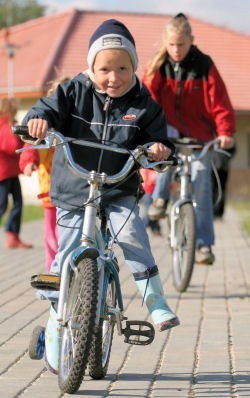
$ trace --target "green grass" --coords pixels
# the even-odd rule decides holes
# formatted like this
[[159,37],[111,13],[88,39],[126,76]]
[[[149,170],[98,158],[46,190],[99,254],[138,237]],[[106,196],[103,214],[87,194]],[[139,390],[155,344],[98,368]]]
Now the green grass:
[[[250,201],[246,202],[241,201],[239,202],[233,201],[229,201],[228,204],[234,208],[239,214],[242,221],[242,226],[246,233],[250,236]],[[32,221],[35,220],[42,219],[44,216],[44,211],[42,207],[41,206],[33,205],[25,205],[23,211],[23,217],[22,222]],[[4,225],[7,215],[6,213],[3,218],[0,222],[0,226]]]
[[236,210],[239,214],[242,224],[242,226],[245,232],[250,236],[250,201],[229,201],[229,205]]
[[26,205],[25,207],[24,205],[23,216],[23,222],[31,221],[41,219],[44,217],[44,211],[43,207],[35,205]]
[[[23,209],[23,211],[22,222],[26,222],[35,220],[42,219],[44,216],[44,211],[42,207],[41,206],[33,205],[25,205]],[[3,217],[1,221],[0,222],[0,226],[4,225],[5,222],[7,218],[8,212],[3,216]]]

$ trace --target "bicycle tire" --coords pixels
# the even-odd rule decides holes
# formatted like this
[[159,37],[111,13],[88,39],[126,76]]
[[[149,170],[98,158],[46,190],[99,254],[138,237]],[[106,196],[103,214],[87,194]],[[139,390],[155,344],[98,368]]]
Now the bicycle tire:
[[28,351],[29,355],[30,358],[34,360],[39,360],[43,358],[45,347],[45,327],[38,325],[33,329],[32,334],[30,340]]
[[105,294],[105,305],[103,317],[100,320],[98,328],[96,332],[93,337],[90,350],[88,366],[90,378],[91,377],[94,379],[100,379],[106,376],[108,368],[111,351],[115,321],[114,315],[108,314],[108,306],[116,307],[116,296],[115,283],[112,278],[109,282],[107,290]]
[[172,248],[172,258],[173,280],[174,285],[177,291],[181,292],[185,292],[189,285],[192,275],[195,258],[196,235],[196,231],[195,214],[193,206],[191,203],[184,203],[180,208],[180,213],[177,221],[176,222],[176,234],[177,244],[175,248]]
[[90,348],[95,329],[95,322],[97,306],[98,292],[98,278],[97,261],[89,258],[85,258],[78,263],[78,272],[74,273],[70,285],[66,309],[66,319],[68,319],[66,325],[62,327],[62,336],[59,357],[59,362],[58,381],[60,389],[64,393],[72,394],[78,391],[83,379],[87,365]]

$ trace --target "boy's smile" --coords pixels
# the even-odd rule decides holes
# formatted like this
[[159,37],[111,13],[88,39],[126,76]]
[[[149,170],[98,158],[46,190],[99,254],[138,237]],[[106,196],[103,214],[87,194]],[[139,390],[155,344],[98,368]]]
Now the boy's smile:
[[118,49],[106,49],[108,50],[103,50],[97,53],[94,63],[93,68],[95,79],[95,83],[97,88],[103,91],[111,97],[119,97],[123,95],[130,87],[132,83],[133,77],[134,72],[132,62],[129,55],[127,51]]

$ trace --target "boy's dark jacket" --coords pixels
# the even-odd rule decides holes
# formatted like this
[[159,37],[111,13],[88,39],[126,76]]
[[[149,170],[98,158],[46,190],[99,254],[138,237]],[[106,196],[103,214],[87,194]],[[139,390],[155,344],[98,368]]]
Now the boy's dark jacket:
[[[148,89],[137,80],[135,85],[130,91],[120,98],[112,98],[108,103],[106,94],[100,93],[95,90],[92,82],[87,74],[81,73],[70,81],[59,85],[55,93],[48,97],[43,97],[32,107],[23,120],[23,125],[33,118],[47,119],[50,128],[56,129],[65,136],[90,140],[102,141],[108,145],[113,143],[132,150],[139,145],[149,142],[162,142],[171,148],[172,146],[166,139],[166,120],[161,107],[152,99]],[[70,210],[83,205],[87,197],[87,182],[78,178],[68,169],[62,150],[59,145],[55,151],[52,170],[50,195],[54,204],[59,207]],[[89,170],[96,170],[104,172],[110,175],[120,171],[128,156],[107,151],[103,151],[70,144],[73,151],[73,157],[76,162]],[[138,173],[135,173],[125,182],[117,188],[104,186],[103,191],[107,192],[103,198],[103,202],[119,196],[136,195],[138,189],[139,179]]]

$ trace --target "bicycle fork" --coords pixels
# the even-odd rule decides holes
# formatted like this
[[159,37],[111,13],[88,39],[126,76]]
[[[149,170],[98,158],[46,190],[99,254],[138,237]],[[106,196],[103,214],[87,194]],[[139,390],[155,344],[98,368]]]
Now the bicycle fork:
[[171,229],[170,230],[170,244],[171,248],[176,249],[178,246],[178,241],[176,232],[177,226],[177,222],[180,216],[180,210],[183,205],[187,203],[192,203],[192,201],[190,200],[184,199],[180,199],[173,203],[171,207],[170,218]]
[[99,255],[99,250],[94,246],[95,238],[95,231],[96,225],[95,223],[98,205],[94,201],[95,196],[97,188],[97,184],[91,182],[90,189],[90,193],[88,202],[85,207],[84,219],[83,226],[82,234],[81,245],[73,251],[69,257],[64,263],[62,268],[61,277],[60,289],[59,294],[57,315],[57,319],[63,326],[67,321],[65,318],[65,312],[69,289],[70,277],[72,271],[76,273],[78,272],[77,265],[82,259],[87,258],[97,259]]
[[189,199],[189,184],[190,174],[188,171],[188,165],[186,164],[184,165],[184,169],[182,172],[180,176],[181,180],[180,187],[180,199],[173,203],[171,207],[170,216],[170,223],[171,227],[170,232],[170,245],[172,249],[177,249],[178,247],[178,240],[176,232],[177,227],[177,223],[180,216],[180,211],[181,207],[185,204],[190,203],[193,205],[193,203],[191,199]]

